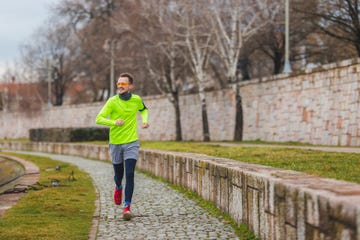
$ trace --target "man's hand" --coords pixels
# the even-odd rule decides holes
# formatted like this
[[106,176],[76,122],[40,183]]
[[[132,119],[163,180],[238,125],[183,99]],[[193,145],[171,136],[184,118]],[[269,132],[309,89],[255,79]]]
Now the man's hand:
[[115,122],[116,125],[120,126],[124,125],[124,120],[120,119],[117,119]]
[[142,123],[142,128],[148,128],[149,126],[149,124],[147,123]]

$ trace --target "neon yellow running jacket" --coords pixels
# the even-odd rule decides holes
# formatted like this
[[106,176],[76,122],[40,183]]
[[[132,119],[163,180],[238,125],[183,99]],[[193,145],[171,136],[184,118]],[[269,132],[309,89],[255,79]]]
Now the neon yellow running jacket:
[[[109,138],[109,144],[124,144],[132,142],[138,140],[137,129],[137,119],[136,114],[139,110],[142,118],[142,123],[148,123],[148,111],[142,100],[140,96],[133,94],[132,93],[130,99],[126,100],[122,100],[119,95],[115,95],[109,99],[107,101],[100,111],[96,117],[96,124],[106,125],[110,127]],[[124,125],[119,126],[114,123],[119,119],[124,120]]]

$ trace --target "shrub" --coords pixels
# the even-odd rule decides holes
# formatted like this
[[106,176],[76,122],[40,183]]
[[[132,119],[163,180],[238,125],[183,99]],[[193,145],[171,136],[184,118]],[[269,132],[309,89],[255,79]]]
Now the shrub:
[[90,128],[47,128],[29,129],[29,137],[30,141],[41,142],[39,141],[46,142],[72,142],[95,141],[104,141],[108,140],[109,128],[99,128],[94,127]]

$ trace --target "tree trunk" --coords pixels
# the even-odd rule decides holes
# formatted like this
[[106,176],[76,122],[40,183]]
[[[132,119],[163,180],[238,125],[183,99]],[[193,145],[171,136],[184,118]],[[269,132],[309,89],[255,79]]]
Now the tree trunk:
[[53,105],[57,106],[61,106],[62,104],[61,87],[61,80],[60,78],[56,78],[54,79],[55,87],[55,104]]
[[202,111],[203,135],[203,141],[208,142],[210,141],[210,136],[208,120],[207,113],[207,108],[205,95],[203,91],[204,90],[200,90],[199,94],[200,96]]
[[357,51],[358,57],[360,57],[360,42],[359,44],[360,38],[359,40],[355,46]]
[[250,75],[248,69],[249,64],[249,60],[248,57],[243,57],[238,60],[237,67],[237,71],[241,73],[242,79],[243,81],[248,80],[250,79]]
[[175,111],[176,130],[176,141],[182,141],[182,135],[181,120],[180,113],[179,98],[178,94],[173,94],[174,98],[174,102],[173,103]]
[[[55,85],[55,106],[62,106],[63,102],[63,95],[64,95],[62,87],[60,84],[61,83],[59,83]],[[60,78],[58,81],[61,82]]]
[[242,141],[243,139],[243,114],[242,101],[238,84],[236,83],[234,87],[235,89],[236,103],[235,110],[236,108],[235,120],[235,124],[234,141]]
[[283,62],[282,59],[284,54],[281,52],[275,50],[275,55],[273,59],[274,67],[273,75],[274,74],[279,74],[281,71],[281,67],[283,66]]

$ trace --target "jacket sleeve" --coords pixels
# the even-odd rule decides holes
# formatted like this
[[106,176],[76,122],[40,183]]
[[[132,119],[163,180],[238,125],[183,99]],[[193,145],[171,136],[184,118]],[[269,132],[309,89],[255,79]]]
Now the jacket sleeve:
[[140,114],[142,118],[142,123],[148,123],[148,111],[146,108],[144,109],[141,111],[140,110]]
[[111,111],[111,105],[108,100],[106,103],[97,115],[96,118],[96,124],[98,124],[108,126],[115,126],[115,120],[113,120],[109,119],[109,118]]
[[140,114],[142,118],[142,123],[148,123],[148,112],[147,108],[143,102],[142,100],[141,103],[139,107]]

